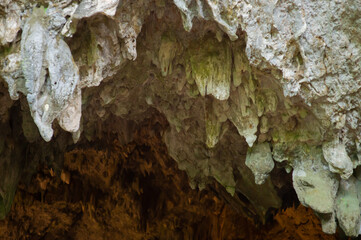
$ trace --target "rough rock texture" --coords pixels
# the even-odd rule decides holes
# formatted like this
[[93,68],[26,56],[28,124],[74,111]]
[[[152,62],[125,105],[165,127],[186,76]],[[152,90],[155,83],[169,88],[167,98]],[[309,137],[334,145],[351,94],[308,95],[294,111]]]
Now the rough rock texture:
[[245,163],[252,171],[255,176],[255,182],[258,184],[263,184],[274,167],[274,164],[271,151],[269,144],[269,143],[265,142],[265,143],[258,144],[249,149]]
[[[179,169],[186,171],[192,188],[203,189],[214,180],[218,181],[231,195],[242,194],[254,208],[252,212],[265,222],[268,208],[279,208],[290,180],[283,171],[292,172],[292,184],[301,203],[313,209],[320,218],[324,232],[335,233],[337,222],[348,236],[359,235],[359,195],[354,193],[360,184],[357,167],[361,164],[360,111],[361,106],[360,49],[359,11],[361,6],[357,1],[312,1],[306,0],[284,1],[195,0],[111,1],[0,1],[0,39],[0,74],[13,102],[3,90],[0,113],[4,131],[0,135],[1,172],[0,187],[0,218],[9,211],[18,181],[30,178],[38,163],[53,165],[60,171],[64,161],[58,153],[84,139],[91,141],[102,137],[106,128],[125,143],[131,141],[133,126],[128,126],[128,121],[137,123],[156,114],[164,115],[169,125],[161,135],[170,155],[178,164]],[[344,206],[341,199],[347,199],[350,203]],[[72,134],[72,138],[60,128]]]
[[5,220],[0,221],[0,239],[75,239],[79,240],[106,239],[205,239],[243,239],[266,240],[277,239],[310,240],[320,239],[336,240],[336,237],[322,233],[320,222],[310,209],[300,206],[275,213],[275,221],[269,222],[264,226],[254,224],[242,211],[253,208],[245,202],[243,208],[234,201],[242,202],[237,196],[230,204],[219,183],[214,182],[201,192],[190,188],[186,174],[178,169],[175,161],[170,158],[158,132],[152,132],[153,125],[152,120],[138,127],[133,141],[125,145],[121,145],[118,140],[104,144],[105,139],[93,142],[81,141],[77,147],[65,151],[63,171],[58,178],[52,168],[40,167],[28,186],[24,184],[19,185],[11,211]]

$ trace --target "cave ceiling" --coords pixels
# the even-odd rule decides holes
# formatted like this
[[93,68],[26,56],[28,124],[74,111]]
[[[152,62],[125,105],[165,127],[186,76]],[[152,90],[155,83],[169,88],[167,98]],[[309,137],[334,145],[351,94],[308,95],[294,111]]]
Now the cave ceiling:
[[[361,4],[357,1],[298,0],[294,1],[184,0],[172,0],[43,1],[1,0],[0,5],[0,156],[0,218],[5,218],[11,209],[17,187],[31,182],[40,165],[44,165],[66,182],[68,177],[63,168],[93,177],[99,184],[111,189],[110,180],[85,165],[82,170],[68,162],[70,151],[84,151],[77,146],[100,142],[104,144],[117,142],[121,147],[133,142],[143,122],[152,122],[152,126],[147,129],[157,135],[166,152],[186,174],[191,189],[204,190],[216,182],[223,198],[249,218],[264,224],[270,211],[284,206],[287,193],[292,191],[303,206],[311,208],[319,218],[325,233],[335,234],[338,226],[347,236],[356,237],[361,233],[361,171],[361,128],[360,124],[361,96],[360,60],[361,32],[359,27]],[[240,199],[247,199],[247,206],[242,208]],[[106,176],[115,176],[114,172],[106,172]]]

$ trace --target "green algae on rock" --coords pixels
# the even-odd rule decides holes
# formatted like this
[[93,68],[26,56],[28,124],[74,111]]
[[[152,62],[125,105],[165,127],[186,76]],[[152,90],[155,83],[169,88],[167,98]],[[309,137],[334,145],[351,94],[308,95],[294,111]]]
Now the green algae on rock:
[[[359,218],[355,189],[359,184],[357,168],[360,163],[360,121],[361,93],[359,60],[360,56],[358,32],[353,22],[361,6],[352,0],[350,6],[337,2],[298,0],[292,2],[282,1],[244,2],[232,0],[117,1],[44,1],[7,1],[0,3],[0,24],[0,41],[0,84],[7,84],[8,94],[1,95],[0,117],[2,122],[8,123],[19,118],[22,123],[12,123],[3,128],[22,132],[14,136],[1,135],[0,139],[9,150],[13,152],[13,139],[21,137],[24,147],[29,145],[44,146],[40,136],[58,152],[29,154],[42,162],[62,166],[61,159],[55,160],[59,150],[75,146],[73,141],[62,129],[73,134],[75,142],[85,137],[89,142],[101,138],[104,129],[112,128],[108,135],[116,134],[121,141],[131,141],[134,128],[127,120],[138,123],[161,113],[168,123],[166,129],[159,130],[169,154],[188,175],[190,184],[194,188],[203,189],[215,179],[236,199],[243,197],[249,201],[258,215],[265,220],[268,209],[280,207],[284,186],[292,184],[301,203],[313,209],[320,218],[325,232],[335,233],[336,221],[348,236],[358,236]],[[8,176],[4,173],[0,178],[1,215],[9,210],[18,179],[4,183]],[[278,179],[279,172],[292,172],[292,179]],[[0,169],[8,169],[2,161]],[[269,199],[263,199],[263,194],[268,194]],[[14,111],[20,114],[9,117]],[[6,86],[0,85],[1,92]],[[347,199],[348,205],[341,199]]]

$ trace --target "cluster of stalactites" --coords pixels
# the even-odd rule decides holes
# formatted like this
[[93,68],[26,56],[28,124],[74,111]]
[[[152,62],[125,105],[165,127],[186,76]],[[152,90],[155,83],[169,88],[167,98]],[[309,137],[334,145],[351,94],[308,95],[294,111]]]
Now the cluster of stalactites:
[[[220,37],[191,42],[185,51],[172,33],[163,34],[158,53],[160,73],[164,77],[173,74],[173,60],[184,53],[187,82],[197,88],[192,97],[207,99],[203,119],[204,146],[194,157],[202,156],[203,150],[215,149],[226,131],[223,127],[229,121],[236,127],[238,134],[244,137],[249,147],[245,164],[252,170],[257,184],[264,184],[277,162],[285,162],[287,172],[292,170],[293,184],[301,203],[312,208],[320,217],[324,232],[334,233],[336,229],[336,218],[347,235],[358,236],[360,227],[360,177],[356,169],[360,162],[360,154],[348,154],[351,139],[344,143],[337,138],[325,141],[325,131],[331,130],[358,131],[360,102],[357,94],[360,84],[357,61],[360,55],[359,51],[343,31],[355,30],[346,22],[332,21],[336,27],[314,28],[306,26],[319,26],[322,19],[303,16],[327,16],[316,11],[322,11],[323,6],[315,7],[311,1],[303,5],[298,0],[292,3],[272,1],[259,5],[253,2],[197,0],[173,0],[182,14],[184,29],[191,30],[193,18],[213,19],[232,41],[236,39],[240,23],[247,34],[246,50]],[[118,0],[100,1],[83,0],[79,3],[68,3],[63,6],[50,4],[48,9],[36,8],[24,14],[20,48],[5,57],[6,64],[1,70],[1,75],[8,84],[10,96],[15,100],[20,92],[26,96],[32,116],[44,140],[50,141],[53,134],[52,123],[56,119],[62,128],[79,136],[81,109],[81,88],[98,86],[102,80],[115,74],[126,59],[133,60],[137,57],[136,40],[142,26],[147,5],[137,1],[142,7],[137,8]],[[104,20],[92,23],[87,41],[90,50],[76,62],[63,36],[73,37],[80,19],[91,17],[99,13],[113,19],[117,26]],[[203,175],[216,177],[233,195],[236,183],[232,175],[232,163],[221,164],[214,157],[199,163]],[[6,12],[8,21],[0,26],[1,45],[13,42],[20,27],[21,7],[15,2],[7,4]],[[260,77],[254,76],[249,60],[255,66],[270,70],[273,81],[278,81],[282,88],[268,89],[271,84],[262,86]],[[306,108],[303,103],[294,104],[284,95],[293,96],[298,95],[309,104],[314,100],[313,108]],[[191,179],[198,177],[194,167],[190,164],[185,167]],[[334,14],[335,19],[344,13],[332,4]],[[340,43],[327,37],[327,33],[338,34]],[[320,97],[329,102],[323,105],[317,101]],[[176,161],[183,162],[178,155],[173,154]],[[172,128],[177,123],[168,119]],[[257,19],[262,14],[263,20]],[[123,45],[118,40],[123,38]],[[84,70],[80,75],[79,68]]]
[[275,165],[274,160],[277,162],[283,162],[287,164],[286,170],[290,171],[293,169],[292,175],[294,188],[301,203],[305,206],[312,208],[321,220],[323,231],[333,235],[336,231],[336,219],[347,236],[357,236],[360,234],[361,220],[361,176],[359,170],[355,171],[361,159],[351,159],[348,155],[345,145],[337,139],[330,142],[325,143],[321,146],[310,146],[306,144],[278,143],[271,144],[267,142],[256,144],[248,150],[246,160],[246,165],[252,170],[257,184],[263,184]]
[[299,199],[302,204],[313,209],[321,220],[323,231],[327,233],[332,234],[336,232],[336,219],[347,236],[358,236],[360,233],[361,220],[360,211],[361,197],[359,195],[361,184],[361,176],[358,170],[354,171],[357,167],[361,159],[358,157],[350,158],[347,152],[345,144],[337,138],[320,146],[310,146],[306,144],[301,144],[295,145],[287,143],[278,143],[273,145],[273,157],[276,162],[286,162],[293,170],[292,174],[293,178],[293,185]]
[[30,108],[30,112],[38,128],[41,135],[45,141],[50,141],[53,134],[52,123],[56,118],[60,126],[65,130],[71,132],[76,132],[79,128],[81,112],[81,91],[78,86],[79,82],[79,73],[78,68],[73,59],[72,54],[67,44],[62,39],[57,36],[58,28],[67,21],[53,10],[42,8],[34,8],[32,12],[26,20],[22,29],[20,53],[16,52],[12,53],[6,57],[6,63],[8,63],[3,70],[2,76],[7,81],[11,98],[15,100],[19,97],[18,92],[23,93],[26,97]]
[[[8,84],[10,96],[14,100],[18,99],[20,91],[26,96],[33,119],[39,130],[40,134],[45,141],[50,141],[53,135],[52,123],[56,119],[61,127],[65,130],[73,133],[75,140],[79,138],[80,134],[81,102],[81,89],[85,87],[98,86],[102,80],[115,74],[119,69],[122,62],[127,58],[132,60],[136,59],[136,38],[140,31],[144,13],[143,9],[137,13],[138,9],[130,9],[130,4],[120,4],[119,0],[103,1],[96,2],[84,0],[79,3],[75,2],[55,3],[50,2],[48,8],[40,7],[29,8],[16,2],[0,3],[0,8],[5,7],[5,18],[0,18],[0,22],[6,22],[5,26],[0,27],[0,45],[15,41],[16,33],[22,28],[21,41],[21,47],[11,47],[9,53],[5,55],[1,70],[1,76]],[[90,36],[86,37],[85,43],[89,49],[85,59],[82,55],[75,61],[69,46],[62,38],[67,37],[72,37],[76,31],[78,22],[84,18],[89,18],[97,14],[106,16],[114,19],[116,24],[106,23],[96,23],[90,26]],[[132,22],[128,20],[132,14],[138,15]],[[124,44],[120,44],[118,37],[124,40]],[[79,69],[83,69],[82,74],[79,74]],[[21,23],[20,15],[22,15],[23,22]]]

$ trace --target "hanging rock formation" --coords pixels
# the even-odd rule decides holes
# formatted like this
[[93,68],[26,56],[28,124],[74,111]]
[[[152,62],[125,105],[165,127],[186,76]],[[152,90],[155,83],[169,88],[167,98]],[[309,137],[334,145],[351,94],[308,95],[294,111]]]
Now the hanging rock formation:
[[[253,213],[265,221],[268,209],[281,207],[284,187],[292,184],[299,200],[304,206],[312,208],[321,220],[324,233],[335,233],[338,224],[347,236],[359,236],[360,232],[359,166],[361,162],[361,114],[360,40],[361,32],[358,26],[360,5],[357,1],[312,1],[306,0],[282,1],[194,0],[126,0],[88,1],[55,0],[35,1],[0,1],[0,34],[1,126],[4,131],[0,133],[0,219],[9,212],[18,181],[27,182],[36,170],[37,164],[46,164],[60,172],[63,165],[62,152],[82,141],[91,142],[112,134],[125,144],[131,142],[136,124],[157,114],[166,117],[168,127],[160,131],[169,154],[188,175],[190,187],[202,189],[215,180],[224,186],[230,197],[241,194],[254,206]],[[288,176],[285,172],[292,174],[292,181],[279,176]]]

